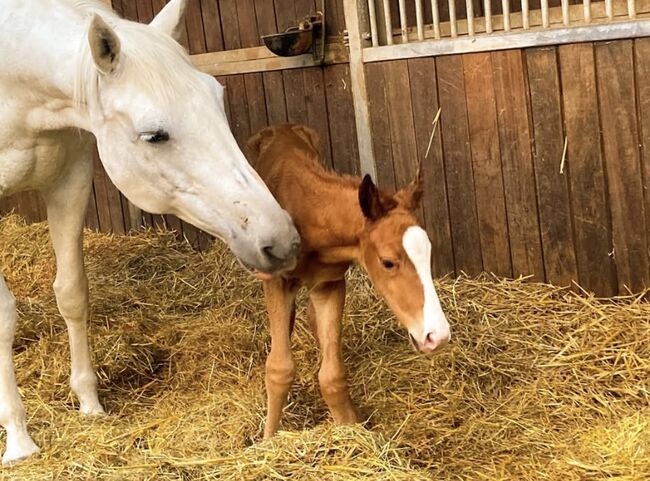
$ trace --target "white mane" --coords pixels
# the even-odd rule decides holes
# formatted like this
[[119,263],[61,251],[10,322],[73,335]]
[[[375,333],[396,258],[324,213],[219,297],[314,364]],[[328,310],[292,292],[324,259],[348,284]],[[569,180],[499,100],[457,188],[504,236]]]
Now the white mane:
[[[121,19],[112,12],[105,9],[95,1],[67,0],[85,13],[87,23],[93,13],[100,14],[116,33],[121,42],[120,65],[114,74],[116,80],[125,79],[131,84],[141,88],[164,101],[174,99],[177,89],[202,88],[194,75],[187,75],[193,67],[188,55],[182,47],[166,34],[142,24]],[[76,107],[93,115],[101,112],[99,93],[102,76],[97,70],[94,64],[86,37],[79,45],[74,85],[73,98]]]

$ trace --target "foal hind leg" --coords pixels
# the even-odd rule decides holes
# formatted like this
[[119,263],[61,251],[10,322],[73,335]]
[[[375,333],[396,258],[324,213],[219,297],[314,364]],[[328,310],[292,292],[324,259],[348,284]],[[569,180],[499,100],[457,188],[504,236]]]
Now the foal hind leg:
[[97,386],[97,378],[93,369],[87,335],[88,309],[88,285],[84,269],[82,245],[84,219],[92,180],[92,163],[78,162],[70,166],[70,170],[59,180],[55,186],[44,193],[47,209],[49,228],[57,264],[57,273],[53,286],[59,310],[65,321],[68,330],[71,359],[71,371],[70,384],[79,401],[81,412],[85,414],[103,414],[104,410],[98,399]]
[[275,278],[264,282],[264,290],[266,305],[270,323],[271,341],[271,348],[266,363],[267,414],[264,432],[264,439],[268,439],[275,434],[279,426],[283,409],[286,404],[289,391],[295,375],[295,365],[291,350],[292,309],[293,311],[296,291],[285,279]]
[[5,284],[4,278],[0,273],[0,424],[6,429],[6,449],[2,459],[3,464],[15,462],[26,458],[39,451],[39,449],[28,434],[26,426],[24,407],[18,392],[12,357],[12,346],[14,338],[17,318],[15,300]]
[[359,421],[359,416],[350,396],[347,381],[347,374],[343,358],[341,340],[341,324],[345,299],[345,280],[341,280],[322,284],[314,288],[310,293],[311,309],[311,316],[315,319],[318,340],[322,356],[322,361],[319,373],[319,381],[322,395],[336,423],[354,423]]

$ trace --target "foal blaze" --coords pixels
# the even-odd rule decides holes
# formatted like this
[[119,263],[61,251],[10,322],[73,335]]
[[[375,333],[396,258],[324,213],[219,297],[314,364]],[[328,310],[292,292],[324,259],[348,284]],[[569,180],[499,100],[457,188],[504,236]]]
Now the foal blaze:
[[264,436],[269,439],[277,430],[295,372],[290,339],[295,313],[295,296],[301,285],[309,290],[308,319],[322,353],[319,380],[322,395],[337,423],[355,423],[360,419],[349,394],[341,344],[341,325],[345,296],[345,273],[352,263],[359,263],[368,274],[374,286],[408,332],[412,347],[422,352],[431,352],[450,340],[450,329],[431,279],[431,244],[425,231],[418,223],[414,212],[418,209],[422,195],[422,178],[420,170],[412,183],[395,193],[390,194],[377,188],[368,175],[363,178],[340,176],[324,168],[319,153],[319,137],[313,130],[301,125],[283,124],[264,129],[250,139],[247,146],[250,161],[279,203],[290,215],[301,237],[301,249],[295,268],[263,279],[265,299],[270,322],[271,348],[266,364],[267,414]]

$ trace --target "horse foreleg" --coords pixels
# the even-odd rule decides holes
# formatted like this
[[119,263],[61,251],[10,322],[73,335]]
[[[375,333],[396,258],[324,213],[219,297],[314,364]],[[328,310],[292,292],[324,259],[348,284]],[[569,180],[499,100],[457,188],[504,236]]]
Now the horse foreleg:
[[4,278],[0,273],[0,424],[6,429],[6,449],[2,458],[2,463],[7,464],[26,458],[40,450],[32,440],[27,431],[25,417],[25,411],[17,387],[12,356],[12,346],[15,333],[17,316],[15,300],[5,283]]
[[359,416],[349,394],[346,370],[343,359],[341,340],[341,324],[345,299],[345,280],[322,284],[316,287],[310,292],[310,300],[313,308],[322,360],[319,372],[319,382],[322,395],[336,423],[354,423],[359,421]]
[[104,410],[98,399],[97,380],[92,364],[87,334],[88,310],[88,285],[83,263],[83,254],[82,247],[84,219],[92,181],[92,165],[89,158],[88,162],[80,161],[70,166],[70,170],[51,188],[44,192],[50,233],[57,264],[57,274],[53,285],[58,307],[68,329],[71,358],[71,371],[70,384],[80,403],[80,411],[85,414],[102,414]]
[[268,439],[275,434],[279,426],[283,409],[286,404],[289,391],[295,375],[295,365],[292,354],[290,337],[291,333],[291,316],[296,292],[285,280],[279,278],[263,282],[266,305],[270,323],[271,341],[271,349],[266,362],[267,415],[264,432],[264,439]]

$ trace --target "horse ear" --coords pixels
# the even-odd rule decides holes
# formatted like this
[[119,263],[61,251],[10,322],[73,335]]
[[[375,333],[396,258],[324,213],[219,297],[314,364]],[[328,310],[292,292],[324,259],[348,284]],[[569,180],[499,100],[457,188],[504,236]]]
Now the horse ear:
[[320,138],[317,132],[310,128],[303,125],[293,125],[292,130],[299,136],[318,154],[320,154]]
[[411,211],[416,210],[419,206],[423,193],[423,176],[421,162],[418,166],[415,179],[406,187],[397,192],[394,197],[398,204]]
[[371,179],[370,175],[366,174],[363,179],[358,192],[360,206],[363,213],[366,218],[372,221],[374,221],[384,216],[389,209],[386,208],[382,202],[381,194]]
[[182,36],[184,21],[184,14],[186,9],[187,1],[185,0],[172,0],[156,15],[149,25],[169,35],[177,41],[180,41]]
[[92,18],[88,32],[88,39],[92,57],[97,69],[103,74],[107,75],[112,73],[116,68],[119,62],[121,47],[120,40],[112,29],[100,16],[95,14]]

